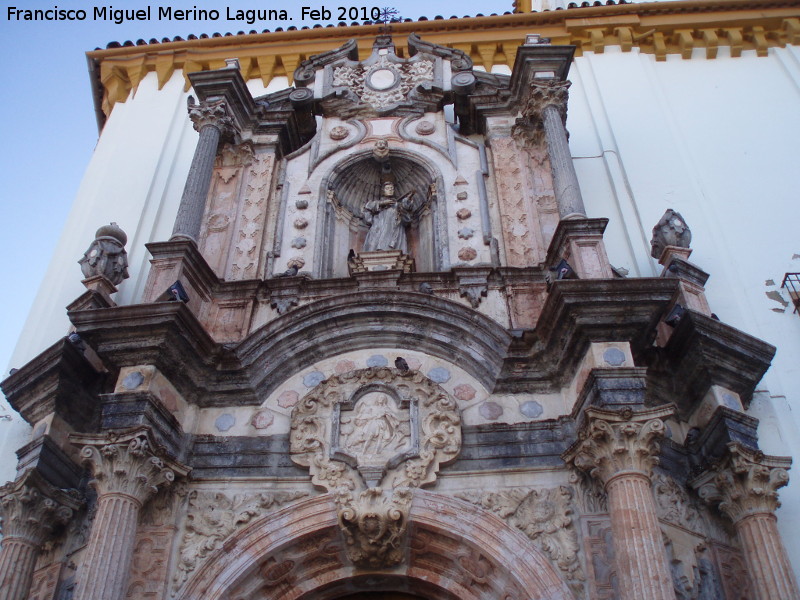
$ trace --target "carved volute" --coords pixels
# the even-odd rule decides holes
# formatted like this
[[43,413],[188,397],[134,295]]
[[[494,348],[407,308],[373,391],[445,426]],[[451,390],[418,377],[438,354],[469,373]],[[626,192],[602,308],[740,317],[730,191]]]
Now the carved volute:
[[350,558],[355,564],[377,568],[395,565],[402,561],[404,537],[413,489],[434,482],[440,465],[455,459],[461,447],[461,421],[456,402],[440,387],[417,371],[404,372],[388,368],[368,368],[335,376],[321,383],[296,405],[291,416],[291,449],[293,462],[310,470],[313,483],[333,493],[338,509],[340,525],[344,533]]

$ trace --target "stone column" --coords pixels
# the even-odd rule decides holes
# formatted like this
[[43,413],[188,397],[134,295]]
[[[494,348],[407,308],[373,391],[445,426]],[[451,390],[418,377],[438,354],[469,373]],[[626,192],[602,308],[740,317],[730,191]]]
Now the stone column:
[[49,484],[33,471],[28,471],[24,476],[0,488],[0,513],[3,537],[0,552],[0,600],[23,600],[27,599],[37,558],[43,544],[57,527],[67,523],[81,503],[76,492],[68,493]]
[[618,411],[613,411],[590,407],[585,410],[585,422],[578,441],[565,453],[564,459],[602,482],[607,492],[621,600],[676,600],[651,488],[652,467],[658,462],[659,441],[665,430],[663,419],[671,415],[675,407],[670,406],[634,411],[628,408]]
[[732,520],[740,540],[750,576],[755,600],[800,600],[800,589],[791,567],[778,529],[775,511],[779,505],[777,490],[789,482],[787,470],[792,462],[790,458],[769,456],[731,441],[726,455],[719,464],[690,483],[707,502],[718,506],[721,511]]
[[189,114],[199,135],[199,139],[181,199],[171,239],[189,239],[198,242],[207,196],[210,188],[215,158],[220,140],[223,135],[228,135],[234,131],[234,120],[229,116],[225,101],[189,105]]
[[126,594],[140,509],[161,487],[169,485],[177,475],[184,475],[189,471],[186,467],[164,456],[164,451],[153,446],[146,427],[118,434],[112,433],[89,436],[72,436],[73,443],[84,444],[80,455],[95,477],[90,484],[98,491],[97,508],[84,561],[78,574],[74,600],[122,600]]
[[529,95],[522,112],[530,127],[543,129],[553,176],[554,190],[561,220],[571,217],[585,217],[586,212],[583,202],[577,177],[569,148],[567,131],[565,127],[569,82],[549,79],[535,79],[531,84]]

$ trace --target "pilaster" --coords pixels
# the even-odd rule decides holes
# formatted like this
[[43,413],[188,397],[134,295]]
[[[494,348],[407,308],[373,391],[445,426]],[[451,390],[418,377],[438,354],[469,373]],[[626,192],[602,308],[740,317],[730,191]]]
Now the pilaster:
[[122,600],[126,592],[134,546],[139,512],[142,507],[160,488],[169,486],[176,476],[186,475],[189,469],[167,455],[163,449],[153,444],[148,428],[138,428],[132,430],[91,435],[74,435],[70,438],[75,445],[83,445],[81,457],[94,476],[91,484],[98,492],[97,509],[83,565],[78,574],[75,600]]
[[707,503],[720,507],[720,511],[733,521],[741,543],[756,600],[800,600],[800,589],[791,567],[778,529],[775,511],[780,506],[777,490],[789,483],[788,469],[791,464],[791,458],[768,456],[757,450],[733,442],[728,444],[728,452],[715,466],[689,483]]
[[674,406],[663,406],[654,409],[632,410],[628,408],[617,411],[589,407],[583,412],[584,424],[579,434],[579,439],[564,455],[565,461],[597,478],[605,487],[607,491],[621,599],[626,600],[642,599],[674,600],[675,596],[651,489],[652,468],[658,463],[659,441],[665,430],[664,419],[674,414]]
[[67,523],[82,503],[76,492],[69,492],[56,488],[48,483],[34,470],[29,470],[15,481],[0,487],[0,513],[3,537],[0,552],[0,600],[25,600],[28,596],[36,560],[42,548],[42,544],[61,526]]

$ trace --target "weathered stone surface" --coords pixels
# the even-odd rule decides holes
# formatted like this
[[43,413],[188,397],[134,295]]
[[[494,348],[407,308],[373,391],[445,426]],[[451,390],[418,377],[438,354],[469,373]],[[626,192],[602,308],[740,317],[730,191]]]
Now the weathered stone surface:
[[99,372],[76,346],[65,337],[1,382],[2,389],[12,407],[19,412],[29,424],[33,425],[54,412],[75,428],[95,426],[99,415],[97,398],[106,376]]
[[124,247],[127,241],[127,236],[114,222],[109,225],[99,228],[96,233],[96,237],[84,255],[79,261],[84,277],[89,278],[100,276],[106,279],[112,286],[116,286],[129,276],[127,269],[127,254]]

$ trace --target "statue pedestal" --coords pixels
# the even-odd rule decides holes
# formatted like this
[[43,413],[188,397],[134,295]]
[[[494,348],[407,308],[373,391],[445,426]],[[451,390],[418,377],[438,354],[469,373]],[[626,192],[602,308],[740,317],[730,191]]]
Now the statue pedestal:
[[348,271],[351,276],[357,274],[368,272],[379,271],[398,270],[404,273],[410,273],[415,271],[415,266],[414,259],[398,250],[378,250],[358,253],[348,261]]

